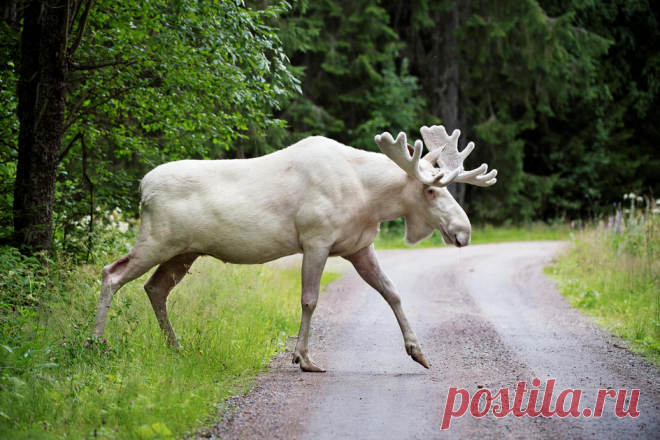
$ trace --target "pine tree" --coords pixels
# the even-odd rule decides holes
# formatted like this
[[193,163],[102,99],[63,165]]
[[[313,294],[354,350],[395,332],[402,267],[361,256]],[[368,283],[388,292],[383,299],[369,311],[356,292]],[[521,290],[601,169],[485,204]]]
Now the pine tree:
[[421,94],[416,78],[409,73],[409,63],[399,55],[403,45],[398,36],[389,25],[390,18],[379,0],[328,0],[319,2],[302,1],[296,4],[291,13],[278,23],[280,37],[291,60],[291,68],[301,81],[302,95],[292,96],[278,116],[288,121],[290,136],[282,135],[281,131],[270,132],[270,138],[279,140],[279,147],[309,135],[327,135],[341,142],[365,149],[377,149],[372,137],[383,131],[418,131],[423,121],[430,118],[422,116],[426,101]]

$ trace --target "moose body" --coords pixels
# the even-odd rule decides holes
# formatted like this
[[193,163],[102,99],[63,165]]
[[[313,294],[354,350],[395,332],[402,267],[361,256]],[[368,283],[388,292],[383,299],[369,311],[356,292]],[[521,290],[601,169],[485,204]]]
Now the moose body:
[[303,252],[303,242],[320,242],[332,245],[329,256],[349,255],[370,244],[378,233],[379,219],[375,217],[371,205],[378,200],[362,182],[370,180],[364,173],[377,173],[390,164],[399,180],[407,176],[384,155],[357,150],[323,137],[311,137],[283,150],[256,159],[206,161],[188,160],[169,163],[158,167],[145,176],[141,185],[142,198],[141,207],[145,238],[155,241],[164,253],[196,252],[210,255],[223,261],[236,264],[256,264],[271,261],[284,256]]
[[[351,261],[364,280],[381,293],[392,308],[402,330],[407,352],[418,362],[427,367],[420,345],[403,312],[396,288],[380,268],[372,244],[379,231],[380,222],[404,217],[406,222],[406,242],[414,245],[439,229],[446,243],[461,247],[470,243],[470,224],[467,216],[446,189],[442,177],[455,179],[467,173],[433,167],[437,154],[429,153],[431,160],[420,161],[421,145],[405,146],[405,135],[400,134],[396,141],[385,135],[375,138],[387,155],[354,149],[324,137],[311,137],[283,150],[258,158],[244,160],[180,161],[159,166],[144,177],[141,184],[141,226],[135,246],[127,255],[103,269],[101,293],[93,335],[102,337],[112,297],[121,286],[160,265],[144,286],[158,319],[172,346],[180,346],[167,315],[167,297],[176,284],[183,278],[196,258],[202,255],[209,255],[226,262],[238,264],[259,264],[297,253],[303,253],[302,284],[302,315],[300,332],[293,359],[305,371],[325,371],[311,360],[308,349],[309,328],[318,297],[320,278],[328,256],[339,256]],[[411,160],[418,174],[405,168]],[[472,178],[478,174],[483,181],[484,172],[473,173]]]

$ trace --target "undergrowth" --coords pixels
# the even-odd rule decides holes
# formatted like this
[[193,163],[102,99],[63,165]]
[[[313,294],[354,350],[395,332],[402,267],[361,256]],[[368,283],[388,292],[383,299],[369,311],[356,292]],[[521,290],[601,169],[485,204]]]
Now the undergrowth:
[[[36,438],[134,438],[139,439],[176,438],[189,434],[217,417],[219,405],[230,396],[248,390],[253,378],[285,344],[286,338],[297,333],[300,313],[300,276],[298,271],[277,269],[267,266],[245,266],[225,265],[209,257],[200,259],[191,267],[190,273],[170,295],[169,307],[171,320],[184,348],[174,353],[166,344],[142,286],[149,274],[123,287],[113,300],[104,342],[92,344],[90,339],[100,286],[100,270],[103,264],[81,265],[58,259],[45,268],[37,258],[22,257],[12,248],[2,247],[0,252],[0,437],[9,439]],[[337,275],[325,273],[321,284],[328,285]]]
[[649,209],[656,204],[648,203],[645,209],[635,209],[634,202],[630,209],[618,212],[606,222],[602,220],[598,226],[587,229],[573,237],[569,249],[547,268],[547,272],[557,280],[560,291],[565,295],[573,306],[588,314],[596,317],[598,321],[615,334],[627,340],[633,350],[646,354],[655,362],[660,362],[660,213],[658,209]]

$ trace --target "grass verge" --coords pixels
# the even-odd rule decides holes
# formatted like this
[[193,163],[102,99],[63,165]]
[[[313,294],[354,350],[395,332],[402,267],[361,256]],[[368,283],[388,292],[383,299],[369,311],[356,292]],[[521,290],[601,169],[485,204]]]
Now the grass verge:
[[[472,231],[471,244],[482,244],[503,242],[524,241],[565,240],[569,238],[570,230],[566,225],[550,225],[543,223],[535,223],[520,227],[508,226],[494,227],[490,225],[474,227]],[[403,239],[405,232],[402,224],[396,224],[392,227],[384,226],[374,243],[376,249],[397,249],[408,248]],[[436,230],[432,237],[421,242],[417,247],[422,248],[444,246],[440,233]]]
[[[52,282],[34,286],[23,274],[10,270],[3,280],[5,288],[13,276],[26,291],[29,304],[18,305],[2,303],[2,345],[0,349],[0,437],[13,439],[32,438],[124,438],[147,439],[178,438],[209,422],[217,416],[216,407],[229,396],[248,390],[253,380],[277,351],[285,347],[285,339],[297,332],[299,321],[300,276],[297,270],[280,270],[265,266],[243,266],[225,265],[208,257],[196,261],[190,273],[172,293],[169,304],[171,320],[185,348],[178,354],[167,348],[142,285],[148,275],[125,286],[114,299],[106,332],[107,342],[93,346],[88,345],[100,284],[100,267],[72,266],[51,275]],[[321,284],[326,285],[339,276],[325,273]],[[40,295],[28,290],[44,288]]]
[[599,323],[615,334],[627,340],[633,350],[645,354],[654,362],[660,362],[660,262],[653,256],[658,250],[658,236],[651,234],[631,242],[627,236],[615,236],[609,231],[591,231],[579,235],[577,239],[573,240],[570,249],[545,270],[548,274],[557,280],[560,292],[567,297],[572,306],[596,318]]

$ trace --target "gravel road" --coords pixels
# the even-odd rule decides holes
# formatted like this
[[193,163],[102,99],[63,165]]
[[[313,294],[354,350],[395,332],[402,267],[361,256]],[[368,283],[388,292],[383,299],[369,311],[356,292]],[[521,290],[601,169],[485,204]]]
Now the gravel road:
[[[322,293],[314,319],[310,348],[315,361],[329,370],[323,374],[302,373],[287,352],[276,358],[250,394],[233,399],[222,423],[200,435],[228,439],[315,439],[540,438],[660,438],[660,369],[625,349],[614,347],[623,344],[570,306],[543,273],[543,268],[564,245],[558,242],[529,242],[469,246],[463,249],[441,248],[378,252],[381,264],[400,291],[405,311],[420,340],[431,369],[426,370],[407,356],[396,320],[385,301],[359,278],[350,265],[339,259],[329,263],[332,270],[345,270],[345,276]],[[481,419],[468,415],[453,419],[449,430],[440,430],[449,387],[465,388],[472,394],[481,386],[494,392],[508,386],[512,392],[519,380],[528,380],[528,390],[534,377],[541,379],[541,397],[547,379],[556,378],[555,397],[565,388],[582,389],[581,408],[594,408],[598,388],[641,389],[638,418],[615,418],[613,401],[606,403],[602,418],[514,417],[496,418],[490,413]],[[300,260],[293,258],[279,264],[299,264]]]

